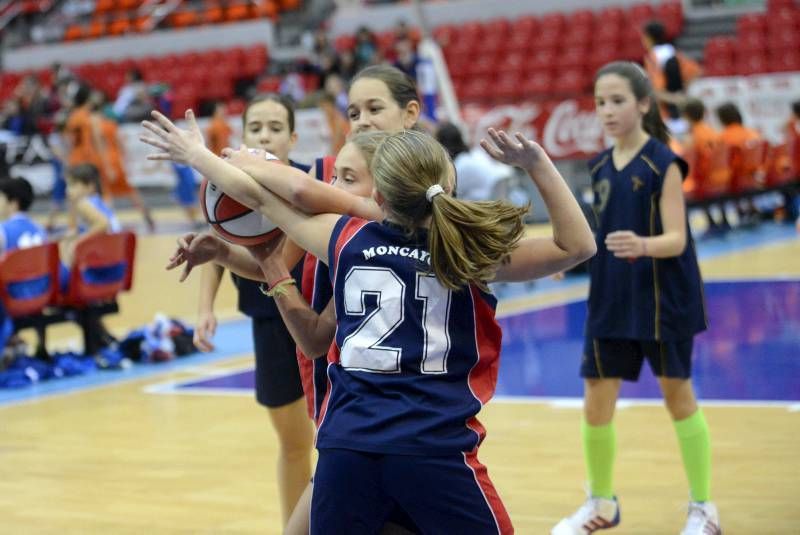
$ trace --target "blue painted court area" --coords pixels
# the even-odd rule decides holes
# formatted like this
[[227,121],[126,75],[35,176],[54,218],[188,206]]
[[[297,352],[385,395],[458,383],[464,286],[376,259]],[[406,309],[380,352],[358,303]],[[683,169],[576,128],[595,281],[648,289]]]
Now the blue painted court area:
[[[800,299],[800,280],[760,280],[756,281],[706,281],[706,293],[710,329],[696,338],[694,354],[694,379],[698,395],[705,400],[800,402]],[[503,351],[496,395],[511,398],[581,398],[582,382],[578,376],[582,350],[585,300],[521,313],[499,319],[504,332]],[[44,382],[28,388],[13,390],[0,390],[0,406],[151,377],[190,367],[212,365],[236,355],[251,354],[252,344],[249,320],[242,319],[220,324],[215,339],[218,351],[181,359],[164,364],[138,365],[128,370],[100,371],[89,375]],[[697,241],[700,258],[709,258],[733,252],[753,249],[755,255],[758,247],[797,239],[796,231],[788,225],[765,224],[753,231],[736,231],[725,237]],[[254,380],[253,370],[240,370],[202,375],[199,380],[177,384],[157,385],[148,391],[204,394],[252,395]],[[496,289],[498,296],[504,298],[550,292],[586,283],[586,276],[573,276],[561,282],[543,278],[533,285],[511,284]],[[622,395],[627,398],[661,399],[656,382],[646,364],[639,383],[624,383]]]
[[[800,281],[744,281],[740,282],[712,282],[705,284],[709,317],[713,319],[710,329],[696,338],[694,357],[694,379],[698,396],[705,400],[748,401],[800,401],[800,310]],[[524,313],[500,319],[504,334],[501,364],[497,390],[497,396],[548,398],[581,397],[584,389],[578,373],[582,353],[586,303],[582,301]],[[253,371],[248,370],[210,379],[183,383],[179,389],[201,389],[205,392],[218,388],[228,392],[232,389],[252,390],[254,382]],[[661,399],[658,384],[646,364],[638,383],[624,383],[622,397],[641,399]]]

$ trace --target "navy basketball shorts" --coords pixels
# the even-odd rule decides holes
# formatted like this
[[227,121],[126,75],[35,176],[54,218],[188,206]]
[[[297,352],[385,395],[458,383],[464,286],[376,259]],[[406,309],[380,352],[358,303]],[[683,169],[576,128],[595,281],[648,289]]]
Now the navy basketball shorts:
[[512,534],[513,530],[510,519],[484,467],[474,454],[459,454],[448,456],[427,456],[379,454],[340,449],[320,449],[315,475],[310,518],[312,535],[373,535],[379,533],[393,509],[398,508],[405,512],[422,534]]
[[294,342],[283,321],[279,318],[268,318],[264,319],[252,318],[252,327],[256,367],[255,368],[255,389],[256,399],[259,404],[269,408],[277,408],[294,402],[304,396],[296,355]]
[[630,339],[608,339],[587,337],[585,341],[580,373],[583,378],[620,378],[627,381],[637,381],[644,361],[646,358],[654,375],[658,377],[688,379],[691,375],[691,359],[693,347],[693,338],[671,341],[636,340]]

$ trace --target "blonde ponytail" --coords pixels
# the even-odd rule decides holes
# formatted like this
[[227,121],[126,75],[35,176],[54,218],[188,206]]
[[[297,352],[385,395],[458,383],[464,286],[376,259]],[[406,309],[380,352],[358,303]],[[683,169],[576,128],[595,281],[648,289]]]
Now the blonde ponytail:
[[487,281],[492,279],[496,268],[517,245],[524,231],[523,217],[528,211],[528,207],[517,207],[502,201],[475,202],[458,200],[447,194],[429,194],[429,189],[438,193],[437,184],[447,192],[453,187],[450,182],[452,164],[444,148],[429,135],[416,131],[385,134],[378,144],[372,163],[372,170],[377,190],[385,199],[390,219],[399,224],[411,235],[430,218],[429,243],[432,270],[441,284],[449,289],[458,289],[469,283],[474,283],[485,289]]

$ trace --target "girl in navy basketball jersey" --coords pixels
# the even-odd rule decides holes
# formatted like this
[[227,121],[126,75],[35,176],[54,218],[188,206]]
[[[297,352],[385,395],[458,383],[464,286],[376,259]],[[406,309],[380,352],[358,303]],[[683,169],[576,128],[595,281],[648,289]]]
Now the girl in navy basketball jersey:
[[[261,294],[258,282],[250,277],[231,274],[237,290],[239,311],[251,318],[255,360],[255,392],[257,402],[266,408],[279,444],[277,464],[278,486],[283,524],[287,522],[311,475],[311,456],[313,445],[313,428],[305,417],[305,403],[300,375],[296,362],[295,343],[282,320],[273,300]],[[247,147],[271,152],[287,165],[305,172],[309,168],[289,160],[289,154],[297,139],[294,124],[294,106],[290,99],[276,94],[257,95],[250,101],[242,114],[243,140]],[[222,265],[208,264],[201,269],[201,287],[194,343],[205,352],[214,348],[211,342],[216,326],[214,303],[224,272]],[[302,265],[298,265],[293,272],[299,277],[302,272]]]
[[[383,213],[370,197],[373,185],[368,165],[375,147],[364,138],[347,144],[338,156],[317,159],[311,173],[314,180],[295,175],[283,176],[263,172],[274,170],[264,159],[249,152],[237,152],[227,161],[256,177],[259,182],[304,210],[312,213],[341,211],[369,219],[378,219]],[[304,347],[306,355],[317,356],[326,354],[332,340],[335,323],[331,298],[332,294],[326,266],[311,254],[307,254],[303,262],[302,292],[292,287],[277,303],[286,324],[298,344],[298,362],[310,416],[315,422],[327,387],[325,359],[310,360],[299,350]],[[415,125],[421,111],[414,80],[395,68],[386,66],[373,66],[359,71],[348,92],[348,115],[352,131],[356,133],[379,130],[398,131]],[[205,261],[211,259],[248,278],[259,278],[265,275],[252,257],[265,254],[264,250],[234,246],[222,242],[211,234],[195,235],[189,234],[179,240],[179,250],[169,267],[176,267],[182,261],[187,261],[187,271],[200,256]],[[311,490],[308,486],[284,530],[288,534],[307,533]],[[400,513],[391,516],[393,522],[414,530],[413,524]],[[284,262],[272,262],[271,269],[286,270]]]
[[617,61],[601,68],[595,79],[596,111],[606,133],[614,140],[614,146],[592,159],[589,164],[595,197],[593,206],[597,224],[597,255],[590,263],[591,284],[581,375],[585,380],[584,414],[581,428],[591,495],[578,511],[555,526],[553,535],[580,535],[616,526],[621,518],[613,483],[616,438],[613,417],[622,380],[636,381],[646,358],[658,380],[678,438],[692,497],[683,535],[712,535],[720,532],[717,512],[710,500],[710,440],[707,424],[697,404],[690,379],[693,336],[707,328],[702,283],[681,190],[688,169],[686,163],[667,148],[668,134],[660,116],[649,79],[637,64]]
[[[518,134],[516,140],[490,130],[495,145],[482,144],[496,159],[525,168],[538,186],[553,219],[553,237],[522,239],[524,209],[501,202],[470,202],[453,199],[454,172],[445,150],[429,136],[412,130],[394,134],[383,134],[372,163],[376,199],[385,216],[382,223],[331,214],[312,216],[296,210],[270,193],[252,205],[280,225],[290,238],[331,267],[337,322],[336,340],[328,356],[329,390],[321,413],[317,442],[319,453],[311,515],[311,533],[376,533],[394,505],[406,511],[423,533],[512,533],[513,527],[476,453],[485,433],[475,416],[493,394],[496,381],[501,332],[494,318],[495,298],[486,292],[486,283],[493,280],[529,280],[572,266],[594,254],[595,247],[588,225],[567,186],[540,147]],[[208,152],[194,141],[196,128],[178,130],[162,115],[154,115],[162,126],[147,125],[156,138],[144,138],[162,151],[149,158],[187,161],[226,192],[238,181],[251,180],[249,176]],[[270,281],[270,292],[277,296],[292,280]]]

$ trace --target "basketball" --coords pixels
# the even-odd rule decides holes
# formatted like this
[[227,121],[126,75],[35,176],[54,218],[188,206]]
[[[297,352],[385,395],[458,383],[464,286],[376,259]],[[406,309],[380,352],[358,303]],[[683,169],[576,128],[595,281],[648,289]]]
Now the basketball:
[[[204,178],[200,188],[200,201],[205,218],[219,236],[231,243],[248,246],[265,243],[281,235],[282,231],[267,218],[243,205],[224,193],[219,187]],[[278,158],[272,154],[266,152],[265,159],[281,163]]]

